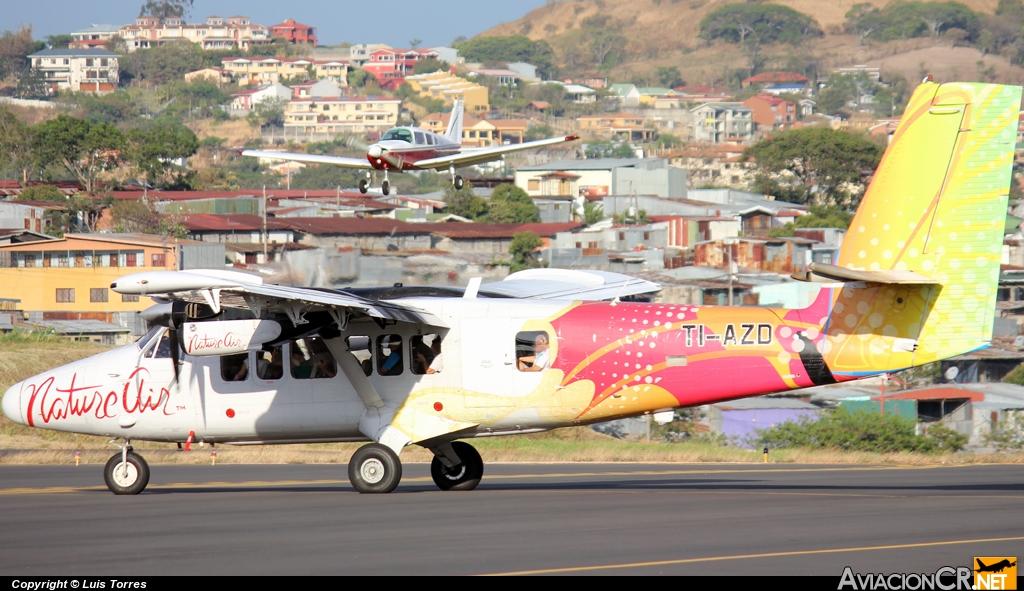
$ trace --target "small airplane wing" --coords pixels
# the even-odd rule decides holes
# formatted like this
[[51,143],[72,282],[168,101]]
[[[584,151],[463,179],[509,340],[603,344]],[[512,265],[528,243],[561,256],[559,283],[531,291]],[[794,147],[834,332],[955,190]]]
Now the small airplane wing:
[[260,158],[275,159],[279,160],[333,165],[345,168],[362,169],[368,170],[372,168],[369,162],[364,159],[323,155],[293,153],[269,151],[249,150],[243,150],[240,155]]
[[529,299],[600,301],[658,292],[662,288],[658,284],[634,277],[611,272],[562,269],[530,269],[511,274],[502,281],[481,285],[479,292],[485,295]]
[[416,161],[414,166],[418,169],[428,169],[445,170],[452,166],[460,167],[488,162],[500,159],[504,154],[574,141],[579,137],[575,135],[569,135],[510,145],[505,145],[487,148],[475,149],[465,149],[458,153],[440,157]]
[[371,301],[339,290],[282,286],[263,283],[260,277],[232,271],[206,270],[185,271],[156,271],[137,273],[119,278],[110,288],[118,293],[144,295],[169,300],[175,300],[208,305],[217,313],[223,307],[253,310],[258,313],[265,310],[287,314],[296,323],[301,323],[301,317],[312,312],[347,312],[354,315],[401,322],[419,323],[442,327],[448,326],[433,315],[395,303]]

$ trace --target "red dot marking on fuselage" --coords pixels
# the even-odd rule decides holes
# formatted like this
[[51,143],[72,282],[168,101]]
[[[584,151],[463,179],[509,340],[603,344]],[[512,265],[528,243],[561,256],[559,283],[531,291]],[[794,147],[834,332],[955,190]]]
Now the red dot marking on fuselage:
[[230,408],[226,410],[226,416],[229,418],[234,418],[235,414],[235,411]]

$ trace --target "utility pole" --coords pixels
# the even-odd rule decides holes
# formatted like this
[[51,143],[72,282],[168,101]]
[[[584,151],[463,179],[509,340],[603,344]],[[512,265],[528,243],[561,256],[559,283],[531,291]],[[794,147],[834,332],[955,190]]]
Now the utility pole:
[[267,229],[267,203],[266,188],[264,184],[263,188],[262,209],[262,238],[263,244],[264,264],[268,264],[268,247],[267,240],[268,242]]
[[728,238],[725,242],[725,246],[727,250],[728,264],[728,306],[733,306],[733,261],[731,248],[732,242]]

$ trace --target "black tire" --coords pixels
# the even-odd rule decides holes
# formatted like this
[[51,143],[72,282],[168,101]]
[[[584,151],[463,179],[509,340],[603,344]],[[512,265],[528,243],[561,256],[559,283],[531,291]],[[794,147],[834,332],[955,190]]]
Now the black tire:
[[352,485],[359,493],[389,493],[397,487],[402,477],[402,465],[397,455],[389,448],[381,444],[373,443],[359,448],[353,455],[349,463],[348,474]]
[[358,189],[360,193],[365,194],[368,192],[369,180],[363,178],[358,181]]
[[476,449],[471,444],[455,440],[451,445],[463,463],[453,469],[447,469],[435,455],[431,463],[431,475],[436,485],[442,490],[446,491],[450,490],[467,491],[475,489],[481,481],[483,474],[483,461]]
[[464,186],[464,178],[458,175],[454,177],[454,186],[456,190],[461,190]]
[[127,461],[127,476],[122,465],[122,453],[117,453],[110,458],[104,468],[104,481],[114,495],[135,495],[141,493],[147,486],[150,476],[150,470],[148,465],[142,457],[132,452],[128,452],[126,457]]
[[388,180],[384,180],[381,186],[382,194],[386,196],[389,195],[390,191],[390,183]]

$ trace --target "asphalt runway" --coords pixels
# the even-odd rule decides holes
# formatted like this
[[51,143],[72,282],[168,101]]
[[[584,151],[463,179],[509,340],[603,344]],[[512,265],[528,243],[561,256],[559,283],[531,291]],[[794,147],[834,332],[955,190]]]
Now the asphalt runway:
[[487,465],[482,485],[473,492],[441,492],[434,487],[425,464],[408,464],[400,488],[388,495],[357,495],[347,482],[345,465],[303,465],[152,466],[152,479],[146,492],[136,497],[115,497],[103,486],[101,466],[0,466],[0,575],[434,574],[444,575],[564,573],[579,574],[840,575],[846,565],[856,573],[932,572],[943,566],[969,566],[973,556],[1024,555],[1024,465],[912,467],[782,465],[604,464]]

